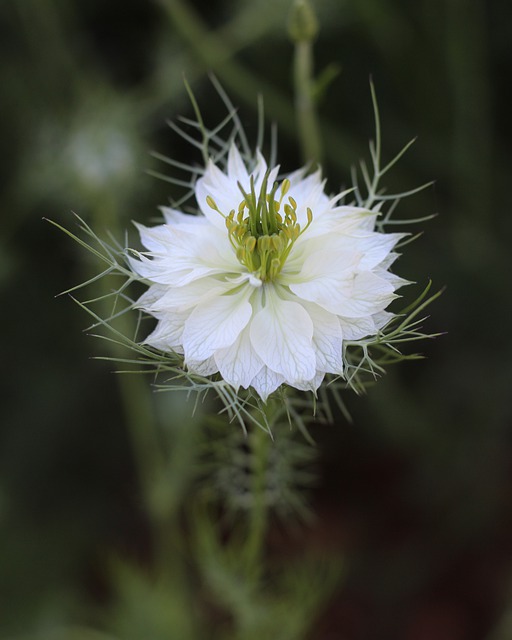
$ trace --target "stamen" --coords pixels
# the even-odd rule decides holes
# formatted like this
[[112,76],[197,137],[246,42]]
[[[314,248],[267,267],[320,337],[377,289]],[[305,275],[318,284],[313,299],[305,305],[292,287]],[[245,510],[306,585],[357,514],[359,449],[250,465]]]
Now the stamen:
[[[271,189],[267,194],[269,170],[263,177],[260,189],[257,196],[254,175],[250,179],[250,187],[247,193],[239,181],[237,185],[243,197],[237,208],[230,211],[228,215],[222,213],[211,196],[206,197],[207,204],[214,210],[223,215],[231,244],[239,261],[258,283],[273,280],[278,277],[296,241],[310,225],[313,219],[313,214],[310,208],[306,209],[307,222],[303,229],[297,221],[297,203],[293,197],[288,195],[291,185],[289,179],[284,179],[282,183],[274,182]],[[287,195],[287,203],[282,202]],[[276,197],[279,189],[279,198]]]
[[226,216],[219,210],[219,209],[213,198],[209,195],[207,195],[206,200],[206,201],[210,208],[211,208],[224,217]]
[[246,250],[251,253],[255,250],[256,244],[256,239],[254,236],[250,236],[246,238],[245,243]]
[[290,180],[286,178],[281,184],[281,196],[280,203],[284,197],[288,192],[290,188],[291,184]]

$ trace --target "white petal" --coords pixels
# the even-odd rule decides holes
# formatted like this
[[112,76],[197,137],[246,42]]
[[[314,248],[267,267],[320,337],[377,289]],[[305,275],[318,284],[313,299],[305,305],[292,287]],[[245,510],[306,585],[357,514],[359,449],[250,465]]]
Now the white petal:
[[376,329],[379,330],[383,328],[395,315],[395,314],[386,311],[382,311],[372,316]]
[[171,233],[171,228],[167,225],[160,225],[153,227],[147,227],[135,222],[134,224],[139,232],[142,244],[149,250],[157,253],[165,251],[171,239],[170,235]]
[[200,215],[187,214],[175,209],[169,207],[161,206],[159,208],[163,215],[167,224],[207,224],[208,222],[204,216]]
[[372,232],[362,237],[357,240],[357,246],[362,254],[362,258],[359,268],[362,270],[371,270],[385,260],[397,242],[407,234],[396,233],[392,234],[374,233]]
[[392,285],[395,290],[412,283],[412,282],[401,277],[389,271],[378,268],[373,270],[374,274],[385,280]]
[[234,343],[229,347],[217,350],[214,356],[218,369],[224,380],[230,384],[237,390],[241,386],[247,389],[252,383],[253,379],[263,367],[263,362],[256,354],[251,344],[248,326],[240,334]]
[[[226,233],[225,218],[229,214],[232,209],[237,209],[239,203],[242,199],[242,195],[237,185],[236,181],[232,180],[210,161],[207,166],[205,173],[196,183],[195,188],[195,192],[197,203],[205,217],[209,220],[212,225]],[[206,200],[209,195],[212,198],[221,213],[211,208]]]
[[261,370],[256,374],[252,380],[251,385],[261,397],[264,402],[266,402],[270,394],[272,393],[285,382],[284,377],[274,371],[270,370],[267,366],[263,366]]
[[314,392],[318,389],[322,382],[325,376],[325,372],[318,372],[312,380],[304,382],[296,382],[291,385],[295,388],[302,391],[310,391]]
[[326,243],[324,251],[320,250],[323,245],[318,237],[311,242],[319,241],[318,249],[305,258],[300,274],[295,275],[285,273],[282,279],[284,283],[289,284],[290,290],[302,299],[317,303],[325,309],[337,315],[351,317],[362,317],[383,310],[394,298],[392,284],[368,271],[358,272],[358,266],[361,255],[340,247],[338,254],[334,252],[332,243]]
[[383,310],[397,297],[394,293],[394,287],[385,280],[370,272],[357,273],[352,280],[349,290],[350,281],[335,280],[334,278],[329,282],[326,278],[308,283],[290,286],[290,289],[300,297],[315,302],[329,311],[343,317],[350,318],[363,318]]
[[290,195],[297,203],[297,219],[303,228],[307,222],[307,208],[311,209],[314,219],[318,220],[325,212],[329,210],[329,199],[324,192],[325,180],[322,181],[320,169],[314,173],[301,180],[295,182],[295,176],[300,174],[293,174],[288,178],[292,184],[288,193],[285,197],[284,201],[285,203]]
[[306,309],[314,324],[313,343],[316,353],[317,362],[316,367],[319,372],[342,374],[343,369],[342,346],[342,330],[337,316],[312,303],[302,302],[302,306]]
[[289,286],[290,290],[300,298],[317,304],[334,314],[341,315],[346,301],[351,296],[353,289],[353,282],[360,256],[347,251],[340,250],[338,254],[328,251],[322,251],[320,244],[320,249],[311,254],[304,261],[300,273],[294,274],[283,273],[281,281]]
[[228,164],[227,166],[229,178],[235,181],[240,181],[243,183],[248,183],[248,174],[246,166],[235,144],[231,144],[228,156]]
[[354,209],[358,208],[361,212],[359,225],[361,230],[372,231],[375,229],[375,224],[377,219],[380,214],[377,206],[369,210],[362,208],[354,207]]
[[[210,160],[202,177],[197,180],[195,187],[195,193],[198,204],[202,212],[214,226],[226,233],[225,218],[233,210],[237,210],[240,203],[244,197],[240,187],[248,194],[250,190],[250,183],[251,175],[254,179],[254,189],[258,197],[267,169],[267,165],[261,153],[257,150],[257,164],[250,176],[245,167],[242,159],[236,148],[231,146],[228,158],[228,174],[224,173]],[[268,191],[271,188],[278,175],[279,167],[274,167],[269,171],[268,180]],[[207,201],[208,196],[213,199],[218,211],[211,208]]]
[[304,167],[295,171],[288,175],[288,179],[290,182],[293,189],[297,196],[303,198],[307,197],[310,192],[317,187],[323,184],[321,171],[319,168],[313,173],[306,175],[308,169]]
[[154,304],[158,304],[159,300],[168,292],[168,287],[161,285],[156,285],[156,284],[149,287],[140,297],[137,301],[135,305],[136,308],[143,309],[149,312]]
[[378,265],[380,269],[388,270],[396,260],[399,256],[400,254],[393,252],[391,252],[386,256],[382,262]]
[[369,316],[358,318],[348,318],[339,316],[339,320],[341,325],[344,340],[358,340],[370,335],[375,335],[377,331],[377,328],[373,319],[373,316]]
[[374,226],[377,214],[360,207],[344,205],[332,208],[327,208],[321,216],[317,216],[315,209],[312,209],[313,217],[313,222],[310,226],[305,234],[298,239],[297,244],[304,242],[314,237],[325,235],[328,239],[331,234],[337,234],[341,243],[351,243],[344,236],[363,231],[371,231]]
[[291,185],[291,186],[295,186],[299,184],[300,182],[304,180],[304,177],[307,171],[307,167],[303,167],[299,169],[292,172],[286,176],[289,181],[290,181]]
[[[220,297],[236,287],[236,283],[218,280],[214,277],[205,277],[189,283],[184,286],[176,287],[165,287],[159,286],[159,291],[163,293],[157,298],[154,296],[139,299],[136,305],[143,308],[150,313],[169,311],[185,311],[216,297]],[[154,288],[159,285],[155,285],[151,288]]]
[[218,368],[215,361],[213,357],[211,357],[205,360],[199,361],[187,360],[187,367],[190,372],[198,375],[205,376],[209,376],[214,374],[218,372]]
[[376,313],[385,309],[397,296],[393,293],[394,289],[392,285],[381,278],[370,272],[363,272],[356,275],[353,290],[351,296],[346,300],[343,311],[340,315],[343,315],[347,317],[358,318]]
[[180,224],[176,225],[163,225],[149,229],[140,226],[142,242],[152,250],[151,257],[139,253],[139,261],[130,257],[130,263],[134,271],[143,277],[160,284],[172,286],[181,286],[205,276],[240,271],[240,266],[229,243],[226,233],[215,228],[211,225]]
[[332,234],[328,236],[314,237],[302,243],[296,242],[284,266],[281,279],[284,284],[299,283],[316,280],[320,278],[335,279],[343,272],[348,269],[355,271],[361,259],[361,254],[342,238]]
[[208,301],[197,306],[187,320],[183,334],[183,345],[185,353],[186,361],[200,361],[211,357],[217,349],[228,347],[232,345],[251,318],[252,308],[248,298],[253,289],[247,286],[235,294],[222,296]]
[[284,376],[287,382],[303,381],[312,379],[316,372],[316,355],[312,344],[313,330],[313,323],[307,312],[300,304],[281,299],[276,292],[274,286],[267,286],[264,291],[265,299],[264,305],[256,314],[251,322],[250,331],[251,342],[257,354],[270,369]]
[[175,351],[179,353],[183,353],[182,344],[182,337],[184,326],[189,314],[187,313],[166,313],[161,315],[157,315],[158,321],[157,325],[152,333],[144,340],[144,344],[146,344],[162,351]]

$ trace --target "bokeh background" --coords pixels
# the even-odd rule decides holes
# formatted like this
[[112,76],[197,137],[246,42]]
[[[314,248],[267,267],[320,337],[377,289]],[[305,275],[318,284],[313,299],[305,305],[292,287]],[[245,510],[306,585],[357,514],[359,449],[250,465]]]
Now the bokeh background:
[[[311,628],[311,640],[506,640],[512,637],[512,517],[511,300],[510,93],[512,22],[507,0],[315,0],[320,32],[315,47],[315,71],[331,79],[317,104],[324,141],[324,169],[333,190],[349,181],[350,166],[365,155],[374,129],[368,78],[373,77],[381,110],[384,154],[389,158],[416,134],[419,140],[390,177],[389,189],[404,190],[433,179],[436,185],[405,203],[404,218],[438,213],[400,259],[400,274],[423,285],[430,278],[447,292],[431,307],[426,329],[448,333],[421,346],[427,360],[398,365],[364,397],[346,396],[353,423],[342,419],[314,430],[321,455],[321,482],[310,497],[317,518],[290,541],[276,534],[273,550],[320,548],[345,559],[343,579]],[[286,28],[290,0],[168,0],[123,2],[119,0],[1,0],[0,5],[1,220],[0,261],[2,381],[0,411],[0,638],[25,638],[71,621],[101,620],[112,600],[106,558],[116,555],[151,562],[151,537],[140,500],[128,425],[136,409],[108,363],[91,360],[104,346],[82,332],[88,321],[83,311],[58,293],[89,277],[96,267],[70,239],[43,220],[46,216],[72,229],[74,210],[104,236],[109,229],[120,238],[133,219],[148,222],[173,191],[173,186],[147,175],[147,170],[166,171],[149,153],[152,149],[179,159],[200,161],[167,126],[165,119],[192,115],[182,78],[185,73],[212,127],[226,114],[207,74],[213,71],[237,107],[249,136],[257,134],[257,94],[263,95],[267,121],[278,124],[281,166],[291,171],[301,163],[293,110],[292,47]],[[170,396],[157,400],[145,394],[162,423],[185,419],[191,411]]]

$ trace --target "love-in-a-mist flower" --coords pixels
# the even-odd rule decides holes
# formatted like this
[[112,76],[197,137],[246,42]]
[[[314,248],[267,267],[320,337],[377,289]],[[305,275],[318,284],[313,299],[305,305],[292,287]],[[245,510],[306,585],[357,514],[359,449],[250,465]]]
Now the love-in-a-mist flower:
[[393,315],[385,310],[405,281],[388,271],[396,256],[392,249],[403,235],[375,232],[376,212],[359,207],[338,205],[342,195],[328,197],[319,171],[308,176],[304,168],[277,182],[278,167],[269,168],[259,152],[253,171],[249,170],[235,146],[231,146],[225,172],[210,161],[194,188],[200,215],[186,214],[170,208],[162,208],[166,223],[150,228],[139,226],[142,242],[148,250],[131,260],[132,269],[150,285],[137,304],[159,321],[144,343],[161,351],[182,353],[188,371],[207,376],[218,373],[235,389],[252,387],[263,400],[284,383],[301,390],[317,390],[326,374],[344,375],[344,343],[375,335]]

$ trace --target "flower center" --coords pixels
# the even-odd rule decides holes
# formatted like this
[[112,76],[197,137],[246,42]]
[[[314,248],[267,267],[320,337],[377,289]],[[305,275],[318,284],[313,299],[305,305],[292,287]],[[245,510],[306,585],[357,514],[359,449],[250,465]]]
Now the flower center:
[[[307,224],[303,229],[297,221],[297,203],[290,195],[287,202],[283,204],[285,197],[290,188],[290,182],[287,178],[279,185],[276,181],[268,194],[268,170],[264,177],[259,193],[256,193],[253,176],[251,176],[249,193],[245,192],[241,184],[237,183],[243,197],[236,212],[233,208],[228,215],[221,213],[211,195],[206,198],[208,205],[224,217],[230,242],[234,249],[238,260],[244,266],[261,281],[272,281],[279,275],[287,259],[296,240],[304,233],[311,223],[313,218],[311,209],[307,207]],[[276,199],[278,190],[280,190],[280,198]]]

